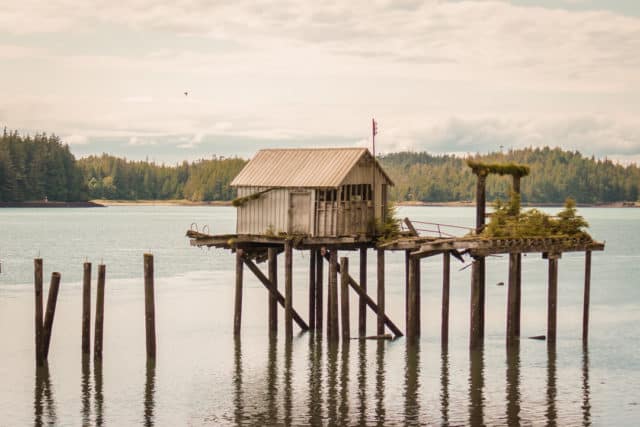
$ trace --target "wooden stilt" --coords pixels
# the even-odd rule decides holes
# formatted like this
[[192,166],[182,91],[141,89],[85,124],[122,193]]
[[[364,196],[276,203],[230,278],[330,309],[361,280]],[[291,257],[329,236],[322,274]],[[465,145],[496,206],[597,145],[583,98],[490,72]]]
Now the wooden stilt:
[[591,251],[585,251],[585,269],[584,288],[583,311],[583,327],[582,334],[583,342],[585,345],[588,341],[589,323],[590,290],[591,272]]
[[[358,333],[360,337],[366,336],[366,301],[364,297],[360,296],[359,298],[358,321]],[[360,285],[366,293],[367,287],[367,249],[368,248],[364,247],[360,249],[360,270],[359,275]]]
[[53,324],[54,319],[61,276],[59,272],[53,272],[51,278],[48,294],[43,330],[43,356],[44,360],[47,360],[49,351]]
[[83,266],[83,277],[82,300],[82,352],[85,356],[90,354],[90,345],[91,313],[90,311],[91,307],[91,263],[85,262]]
[[406,330],[406,334],[407,340],[412,341],[418,337],[418,333],[416,328],[417,324],[416,315],[416,310],[417,306],[415,302],[417,291],[417,273],[416,269],[417,265],[414,259],[410,258],[409,263],[408,299],[408,303],[406,304],[408,308]]
[[155,360],[156,356],[156,342],[155,317],[154,264],[154,258],[152,254],[146,253],[144,256],[144,277],[145,299],[145,320],[146,342],[146,347],[147,359]]
[[43,328],[43,262],[41,258],[36,258],[34,261],[34,283],[35,305],[35,315],[34,319],[35,331],[35,354],[36,364],[41,367],[44,363],[43,339],[44,335]]
[[442,345],[448,345],[449,325],[449,311],[450,289],[450,252],[443,252],[443,278],[442,301],[441,326],[441,341]]
[[477,260],[472,262],[471,281],[470,315],[470,349],[476,349],[482,346],[483,340],[483,336],[481,328],[481,318],[482,312],[480,308],[480,301],[481,297],[480,286],[480,278],[479,280],[480,272],[479,263]]
[[516,289],[515,295],[516,301],[514,324],[514,332],[516,337],[520,337],[521,323],[521,287],[522,279],[522,254],[518,252],[517,257],[517,266]]
[[321,333],[323,329],[323,276],[324,256],[322,252],[325,249],[320,249],[322,250],[316,251],[316,318],[315,316],[316,324],[316,332]]
[[98,267],[98,275],[96,297],[96,310],[94,336],[94,360],[102,360],[103,344],[104,316],[104,300],[105,284],[106,268],[104,264],[100,264]]
[[333,249],[330,252],[329,276],[328,291],[327,318],[327,339],[334,342],[339,340],[338,309],[337,273],[337,250]]
[[284,244],[285,260],[285,336],[287,340],[291,339],[293,337],[292,314],[292,308],[293,310],[292,301],[293,296],[292,289],[292,242],[288,240]]
[[414,268],[415,272],[415,297],[414,301],[415,307],[414,311],[415,317],[415,325],[416,335],[418,338],[421,334],[421,259],[418,257],[416,257],[412,260],[415,264]]
[[341,308],[341,314],[342,338],[346,343],[350,338],[350,330],[349,295],[349,286],[348,281],[349,273],[349,259],[346,257],[341,257],[341,287],[340,285],[341,292],[340,298]]
[[[243,261],[247,267],[251,270],[258,279],[269,291],[273,295],[275,295],[277,302],[284,308],[286,308],[285,298],[272,283],[257,266],[254,262],[244,256],[243,257]],[[293,319],[303,331],[307,331],[309,327],[299,315],[293,307],[291,310]]]
[[243,291],[243,263],[242,259],[243,255],[243,250],[239,248],[236,251],[236,261],[235,266],[236,270],[235,281],[234,308],[234,326],[233,330],[234,336],[239,336],[241,332],[242,303]]
[[517,306],[517,258],[518,254],[510,252],[509,257],[508,293],[507,298],[507,315],[506,324],[507,322],[506,340],[508,346],[513,345],[517,340],[516,328]]
[[379,249],[377,252],[377,304],[378,308],[377,317],[377,335],[384,335],[385,296],[385,255],[384,250]]
[[315,250],[310,250],[309,263],[309,326],[312,331],[316,330],[315,329],[315,317],[316,311],[315,307],[316,303],[316,270],[315,272],[316,259]]
[[413,310],[410,303],[411,299],[410,294],[410,250],[406,250],[405,253],[405,323],[405,327],[407,334],[409,333],[408,326],[413,317],[410,313]]
[[484,339],[485,331],[485,320],[486,290],[486,266],[485,259],[485,257],[478,258],[478,270],[479,292],[479,322],[480,334]]
[[[348,276],[349,284],[351,287],[359,296],[364,298],[367,305],[373,312],[377,314],[380,311],[376,303],[359,285],[350,275]],[[391,331],[396,337],[400,337],[404,335],[400,330],[386,314],[383,314],[383,319],[384,323]],[[339,267],[341,266],[337,265],[338,273],[340,273]],[[324,257],[328,259],[328,255]]]
[[[275,292],[269,292],[269,332],[271,336],[277,336],[278,320],[278,300]],[[268,280],[272,283],[274,288],[277,290],[277,248],[268,248]]]
[[548,257],[549,268],[548,273],[548,308],[547,331],[547,344],[551,346],[555,345],[557,330],[557,296],[558,274],[558,259],[561,254],[549,254]]

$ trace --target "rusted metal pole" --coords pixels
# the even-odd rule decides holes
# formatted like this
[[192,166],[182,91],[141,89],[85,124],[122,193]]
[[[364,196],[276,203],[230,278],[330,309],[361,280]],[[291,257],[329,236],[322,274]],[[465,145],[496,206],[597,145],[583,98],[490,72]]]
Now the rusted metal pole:
[[[361,288],[366,292],[367,286],[367,248],[363,246],[360,250],[360,255],[359,260],[360,264],[359,279]],[[366,336],[366,301],[364,297],[360,296],[359,298],[358,315],[358,333],[360,337]]]
[[43,356],[44,360],[47,360],[50,346],[50,342],[58,295],[61,276],[59,272],[53,272],[51,278],[49,289],[43,328]]
[[557,297],[558,275],[558,262],[559,254],[549,254],[548,259],[549,268],[548,271],[548,303],[547,336],[547,344],[551,346],[555,345],[557,332]]
[[316,314],[315,318],[316,324],[315,324],[317,333],[321,333],[323,329],[323,284],[324,280],[323,276],[324,256],[322,253],[323,249],[316,252]]
[[442,301],[441,324],[441,342],[444,346],[448,344],[449,328],[449,315],[450,293],[450,252],[447,251],[443,253],[443,276]]
[[385,255],[384,250],[378,249],[377,252],[377,304],[378,308],[377,317],[377,335],[384,335],[385,294]]
[[337,272],[337,250],[333,249],[330,252],[329,273],[327,315],[327,337],[329,341],[339,341],[338,310]]
[[510,253],[509,256],[508,295],[507,293],[507,317],[506,322],[507,326],[506,337],[507,346],[513,345],[516,341],[517,336],[516,332],[517,302],[517,253]]
[[285,335],[286,339],[291,339],[293,335],[292,299],[293,298],[292,287],[292,242],[288,240],[284,243],[285,261]]
[[316,259],[315,250],[310,250],[309,263],[309,326],[311,331],[315,331],[315,316],[316,312],[315,308],[316,302],[316,271],[315,273],[316,265]]
[[35,305],[35,316],[34,320],[35,328],[35,357],[37,366],[42,366],[45,360],[44,356],[43,339],[44,335],[43,328],[43,262],[41,258],[36,258],[34,261],[34,283]]
[[155,319],[154,273],[154,258],[153,254],[147,253],[144,256],[144,277],[145,299],[145,321],[146,343],[146,349],[147,359],[156,359],[156,342]]
[[583,342],[585,345],[588,341],[589,323],[590,290],[591,272],[591,258],[592,254],[591,251],[585,251],[585,269],[584,288],[583,311],[583,327],[582,334]]
[[82,299],[82,355],[89,355],[90,353],[91,307],[91,263],[85,262],[83,265],[83,276]]
[[241,332],[242,303],[243,291],[243,263],[242,259],[243,255],[243,250],[239,248],[236,251],[235,276],[234,312],[234,326],[233,330],[234,336],[239,336]]
[[96,297],[96,310],[94,336],[94,360],[102,360],[103,344],[104,318],[104,302],[105,284],[106,268],[104,264],[100,264],[98,267],[98,273]]
[[342,338],[345,342],[350,339],[350,327],[349,292],[349,259],[346,257],[341,257],[341,287],[340,285],[341,292],[340,298],[341,308],[341,314]]
[[[275,293],[269,292],[269,299],[268,311],[269,321],[269,332],[271,336],[277,336],[278,312],[278,301]],[[277,248],[268,248],[268,279],[277,290]]]
[[480,274],[479,261],[475,260],[472,264],[471,270],[471,287],[470,310],[470,349],[476,349],[482,346],[483,340],[483,336],[481,328],[481,320],[482,312],[480,308],[480,303],[481,297],[479,276]]

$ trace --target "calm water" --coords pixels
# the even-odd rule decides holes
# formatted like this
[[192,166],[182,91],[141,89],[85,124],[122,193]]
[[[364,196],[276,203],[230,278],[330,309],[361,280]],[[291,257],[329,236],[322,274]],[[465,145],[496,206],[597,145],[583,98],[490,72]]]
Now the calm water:
[[[559,278],[558,343],[555,351],[548,352],[545,342],[523,339],[518,350],[507,353],[504,340],[506,288],[494,284],[507,281],[507,259],[488,258],[486,339],[483,352],[468,352],[469,270],[456,261],[452,266],[450,345],[444,352],[439,343],[441,259],[437,257],[422,260],[422,337],[418,345],[408,346],[404,338],[390,342],[357,341],[331,346],[304,333],[287,343],[282,338],[270,341],[266,331],[267,291],[246,271],[242,339],[232,339],[233,256],[224,251],[192,249],[183,235],[192,223],[207,224],[212,233],[234,232],[234,208],[190,207],[112,207],[104,209],[0,209],[0,426],[27,425],[127,425],[324,424],[377,425],[413,424],[636,425],[640,415],[640,345],[638,327],[640,320],[640,209],[581,209],[597,239],[607,241],[606,252],[593,255],[590,344],[585,350],[580,342],[584,254],[565,254],[560,262]],[[101,260],[107,265],[104,353],[102,366],[83,362],[80,352],[81,325],[80,282],[84,260],[94,262],[94,275]],[[33,335],[33,257],[44,258],[46,283],[51,271],[60,271],[63,276],[47,368],[35,370]],[[522,336],[546,334],[546,263],[539,255],[523,257]],[[145,363],[142,253],[155,253],[158,360],[154,367]],[[387,304],[390,317],[404,330],[404,259],[401,253],[387,256]],[[473,208],[402,208],[399,214],[417,220],[473,225]],[[294,306],[306,320],[308,254],[296,254],[294,261]],[[375,318],[369,314],[369,332],[374,334]],[[356,327],[356,312],[352,309],[351,326]],[[357,253],[346,253],[357,266]]]

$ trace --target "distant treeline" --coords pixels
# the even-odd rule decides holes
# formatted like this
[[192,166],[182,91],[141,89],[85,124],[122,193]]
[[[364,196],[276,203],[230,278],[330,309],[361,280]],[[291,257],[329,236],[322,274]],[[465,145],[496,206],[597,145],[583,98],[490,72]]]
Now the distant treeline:
[[[491,163],[510,162],[525,164],[531,167],[530,175],[521,180],[522,201],[532,203],[560,203],[570,196],[580,203],[602,203],[638,200],[640,183],[640,168],[636,165],[622,166],[611,161],[585,157],[578,152],[565,151],[558,148],[545,147],[516,150],[472,157],[473,159]],[[427,153],[401,152],[386,155],[381,158],[381,162],[396,184],[391,190],[392,199],[437,202],[474,200],[475,194],[475,177],[462,158],[451,156],[435,156]],[[505,200],[510,194],[511,177],[491,176],[487,181],[487,198],[491,200],[498,198]]]
[[46,197],[51,200],[64,201],[73,201],[86,200],[87,196],[84,176],[74,157],[70,152],[68,146],[63,144],[58,137],[41,134],[33,136],[22,137],[16,132],[9,132],[5,129],[0,140],[0,201],[11,201],[42,200]]
[[[25,137],[5,130],[0,141],[0,201],[52,200],[73,201],[92,199],[185,199],[196,201],[230,200],[237,196],[229,184],[246,163],[244,159],[219,157],[171,166],[143,161],[130,161],[105,154],[76,160],[67,147],[57,136],[38,135]],[[531,203],[562,203],[569,195],[579,203],[600,203],[639,200],[640,169],[637,165],[623,166],[610,161],[584,157],[580,153],[545,147],[541,149],[532,148],[478,156],[473,159],[489,162],[515,162],[531,166],[531,175],[521,180],[522,200]],[[382,164],[396,184],[391,190],[391,199],[402,201],[448,202],[473,200],[475,192],[475,178],[462,158],[446,155],[436,156],[423,152],[401,152],[384,155],[380,159]],[[491,176],[487,181],[487,199],[507,198],[510,186],[509,178]]]

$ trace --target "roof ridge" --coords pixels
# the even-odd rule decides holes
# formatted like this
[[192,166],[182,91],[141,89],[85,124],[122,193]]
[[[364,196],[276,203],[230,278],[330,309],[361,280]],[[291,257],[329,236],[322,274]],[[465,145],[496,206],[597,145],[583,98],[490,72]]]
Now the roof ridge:
[[320,151],[325,150],[329,151],[338,150],[356,150],[360,151],[369,149],[365,147],[306,147],[301,147],[299,148],[264,148],[257,151]]

